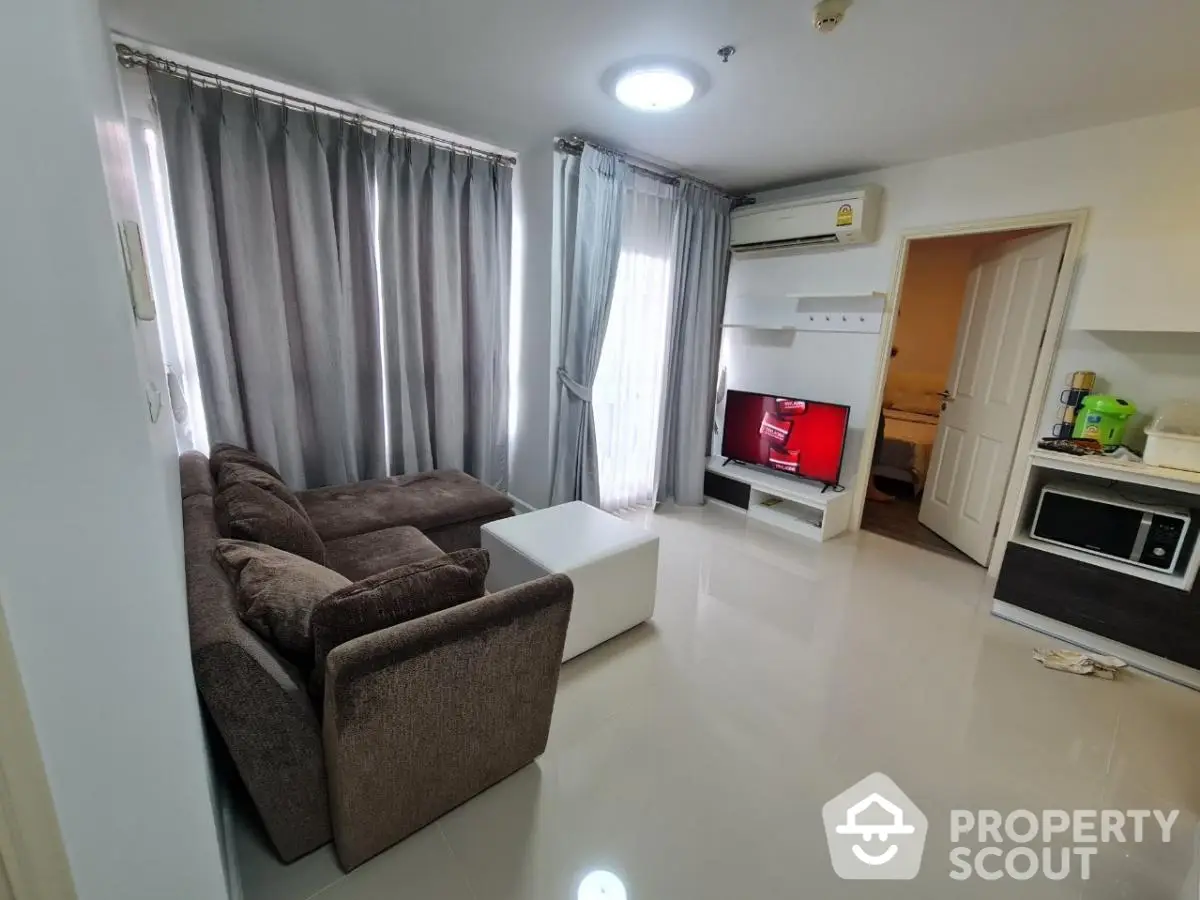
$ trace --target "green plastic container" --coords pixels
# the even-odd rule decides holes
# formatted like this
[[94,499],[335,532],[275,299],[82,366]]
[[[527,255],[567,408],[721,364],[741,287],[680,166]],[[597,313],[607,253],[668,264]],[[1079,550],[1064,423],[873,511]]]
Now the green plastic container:
[[1107,447],[1116,447],[1122,444],[1128,420],[1137,412],[1136,406],[1129,401],[1110,395],[1092,395],[1084,398],[1083,409],[1077,416],[1073,433],[1074,438],[1095,440]]

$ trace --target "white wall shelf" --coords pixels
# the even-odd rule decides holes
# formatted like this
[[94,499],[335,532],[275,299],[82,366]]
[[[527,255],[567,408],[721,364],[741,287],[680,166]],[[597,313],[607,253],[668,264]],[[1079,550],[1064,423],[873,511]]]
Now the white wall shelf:
[[1196,506],[1195,497],[1200,496],[1200,473],[1149,466],[1143,463],[1096,456],[1078,456],[1038,449],[1030,453],[1033,470],[1022,504],[1023,509],[1012,542],[1044,552],[1184,591],[1191,591],[1200,572],[1200,548],[1195,547],[1191,536],[1185,541],[1183,557],[1175,571],[1161,571],[1036,539],[1029,533],[1043,486],[1066,480],[1109,486],[1114,482],[1137,487],[1151,500],[1175,506]]
[[857,333],[878,334],[881,330],[887,295],[880,293],[857,295],[814,295],[786,294],[781,302],[776,298],[754,297],[740,297],[732,306],[737,312],[732,315],[733,321],[724,323],[722,327],[767,331],[789,331]]
[[869,306],[880,305],[886,303],[887,294],[882,292],[870,292],[863,294],[822,294],[788,293],[784,295],[786,299],[801,301],[806,305],[813,305],[827,308],[832,305],[856,305],[865,304]]
[[767,331],[795,331],[800,330],[797,326],[787,325],[774,325],[747,323],[723,323],[721,328],[730,328],[745,329]]
[[764,331],[799,332],[829,332],[878,334],[882,326],[882,317],[878,314],[858,314],[844,315],[808,314],[795,324],[763,324],[739,322],[733,323],[723,323],[722,328],[742,329]]
[[751,489],[749,509],[741,510],[750,518],[819,542],[828,541],[848,529],[852,497],[848,491],[823,490],[821,485],[784,475],[777,475],[754,467],[732,462],[725,466],[723,458],[711,457],[706,465],[709,470],[726,478],[748,485]]
[[1200,495],[1200,473],[1147,465],[1143,463],[1093,456],[1078,456],[1038,449],[1030,453],[1031,462],[1035,467],[1060,471],[1097,478],[1120,481],[1165,490]]
[[848,314],[836,313],[801,313],[799,325],[795,326],[795,330],[819,332],[838,332],[878,334],[882,328],[882,313],[852,313]]

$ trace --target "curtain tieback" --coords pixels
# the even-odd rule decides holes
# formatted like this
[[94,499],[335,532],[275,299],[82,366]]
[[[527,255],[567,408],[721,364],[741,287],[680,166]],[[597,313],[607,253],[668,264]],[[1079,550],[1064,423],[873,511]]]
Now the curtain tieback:
[[560,383],[571,395],[582,402],[590,404],[592,401],[592,392],[590,387],[584,385],[570,377],[564,367],[559,367],[557,372]]

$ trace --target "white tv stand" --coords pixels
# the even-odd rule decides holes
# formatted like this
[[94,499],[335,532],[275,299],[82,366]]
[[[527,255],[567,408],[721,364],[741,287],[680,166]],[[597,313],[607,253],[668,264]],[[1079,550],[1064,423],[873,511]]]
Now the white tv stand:
[[763,522],[816,541],[827,541],[846,531],[849,525],[852,496],[849,491],[836,491],[786,475],[780,475],[732,461],[726,465],[723,457],[709,457],[706,468],[715,475],[749,487],[747,505],[743,507],[709,495],[709,499],[742,511],[751,519]]

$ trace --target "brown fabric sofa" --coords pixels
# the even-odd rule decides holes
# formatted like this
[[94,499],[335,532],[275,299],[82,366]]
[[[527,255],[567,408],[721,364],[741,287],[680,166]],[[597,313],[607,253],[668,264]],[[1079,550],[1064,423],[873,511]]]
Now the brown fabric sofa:
[[512,515],[512,501],[508,496],[488,488],[464,473],[451,470],[437,471],[303,491],[297,495],[318,534],[325,542],[350,541],[359,536],[395,527],[410,526],[419,530],[445,552],[480,546],[480,529],[483,524]]
[[[278,853],[286,863],[332,840],[341,863],[348,871],[541,755],[547,740],[572,597],[572,583],[563,576],[551,576],[358,637],[334,648],[325,660],[323,695],[313,701],[306,676],[241,621],[236,591],[213,552],[220,537],[213,471],[202,453],[184,453],[180,459],[191,648],[199,692]],[[459,473],[436,473],[299,494],[325,544],[326,564],[353,581],[394,567],[440,556],[447,547],[478,546],[479,525],[512,512],[506,498]],[[460,501],[473,492],[479,502],[471,506]],[[452,509],[437,508],[439,497]]]

